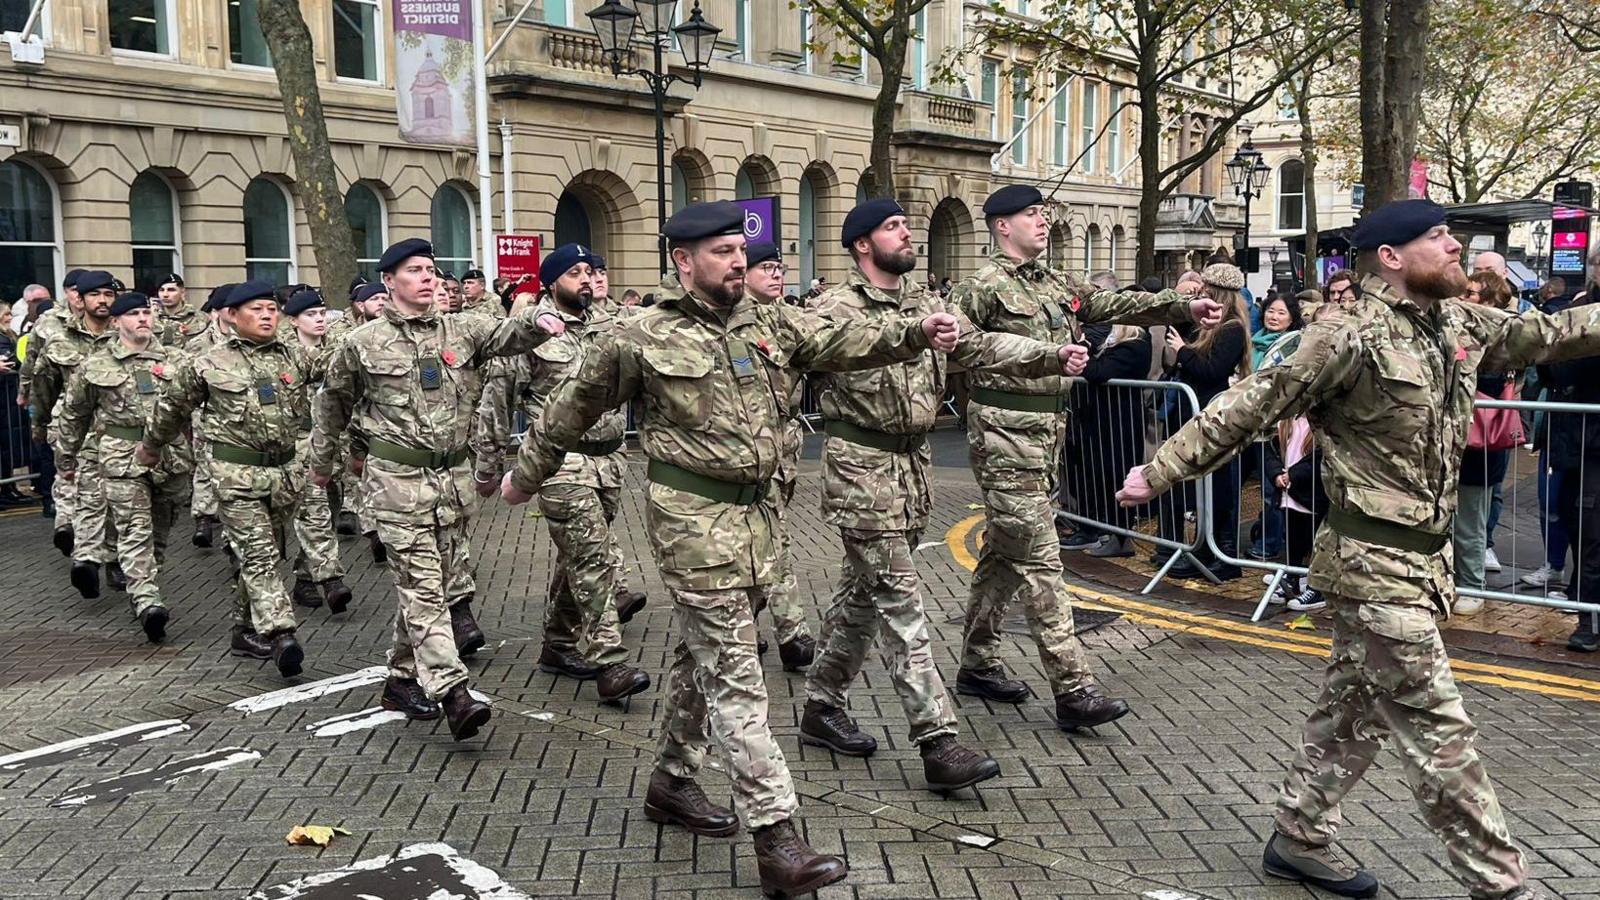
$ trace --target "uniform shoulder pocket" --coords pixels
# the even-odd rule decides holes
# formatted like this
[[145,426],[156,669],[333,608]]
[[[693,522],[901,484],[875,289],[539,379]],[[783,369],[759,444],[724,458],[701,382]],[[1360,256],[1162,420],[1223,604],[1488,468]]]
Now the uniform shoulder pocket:
[[371,374],[381,376],[406,376],[416,369],[415,360],[403,356],[385,355],[371,355],[362,361],[363,367]]

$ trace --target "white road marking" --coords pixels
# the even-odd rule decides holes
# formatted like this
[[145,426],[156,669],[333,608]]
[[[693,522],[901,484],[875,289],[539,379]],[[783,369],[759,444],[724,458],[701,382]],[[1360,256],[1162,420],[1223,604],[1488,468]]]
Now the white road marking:
[[957,840],[961,843],[981,848],[987,848],[997,842],[998,838],[992,836],[975,834],[966,834],[958,836]]
[[24,764],[39,757],[70,754],[74,751],[87,748],[92,752],[93,745],[108,744],[107,749],[136,741],[123,741],[119,743],[118,739],[139,735],[137,741],[149,740],[188,730],[189,726],[178,720],[173,719],[133,725],[97,734],[90,735],[0,757],[0,772],[17,770],[27,768]]
[[554,713],[546,712],[527,712],[522,714],[528,718],[544,722],[551,722],[555,717]]
[[312,732],[314,737],[334,737],[379,726],[391,722],[404,721],[406,717],[403,712],[387,710],[377,706],[357,712],[319,721],[305,726],[305,730]]
[[1141,896],[1147,900],[1200,900],[1197,897],[1180,891],[1162,889],[1144,892]]
[[380,683],[387,678],[387,668],[383,666],[371,666],[357,671],[304,684],[276,690],[252,697],[244,698],[229,704],[229,708],[247,715],[266,711],[359,687]]
[[927,549],[946,546],[944,541],[928,541],[919,544],[915,549],[914,552],[920,552]]
[[365,900],[406,900],[423,897],[457,900],[532,900],[528,895],[507,884],[497,873],[460,855],[454,848],[442,843],[423,843],[402,848],[397,854],[357,862],[346,868],[314,875],[252,893],[246,900],[300,900],[304,898],[361,898]]
[[80,807],[99,800],[113,800],[152,787],[166,784],[196,773],[218,770],[242,763],[261,759],[261,754],[257,751],[236,747],[228,747],[172,761],[163,765],[139,770],[82,786],[72,793],[51,802],[50,807]]

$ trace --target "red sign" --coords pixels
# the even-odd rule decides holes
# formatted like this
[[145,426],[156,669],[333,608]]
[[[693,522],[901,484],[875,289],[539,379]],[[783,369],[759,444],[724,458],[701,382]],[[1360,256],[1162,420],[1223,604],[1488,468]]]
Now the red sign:
[[496,237],[497,272],[499,277],[516,281],[526,275],[532,276],[536,285],[541,255],[542,238],[536,235],[503,234]]

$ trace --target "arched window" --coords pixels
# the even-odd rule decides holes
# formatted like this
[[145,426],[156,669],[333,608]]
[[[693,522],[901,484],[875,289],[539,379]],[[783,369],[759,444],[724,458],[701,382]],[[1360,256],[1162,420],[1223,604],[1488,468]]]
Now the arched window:
[[1286,160],[1279,168],[1277,181],[1278,201],[1277,229],[1283,231],[1297,231],[1305,229],[1305,167],[1303,161],[1295,159]]
[[244,217],[246,278],[250,280],[265,279],[276,285],[287,285],[297,281],[296,249],[293,231],[292,201],[288,190],[276,181],[258,176],[248,184],[244,197]]
[[179,239],[178,207],[175,194],[164,178],[152,171],[146,171],[136,178],[130,188],[130,217],[134,289],[155,297],[160,279],[171,273],[182,273],[181,250]]
[[357,183],[352,185],[345,198],[347,220],[351,228],[360,273],[371,281],[378,281],[377,263],[386,246],[386,223],[385,210],[381,200],[375,191],[367,185]]
[[475,238],[472,203],[463,190],[451,183],[440,186],[433,199],[431,211],[431,239],[434,246],[436,267],[441,270],[453,271],[458,274],[472,267]]
[[1113,226],[1109,251],[1108,268],[1121,278],[1120,270],[1122,251],[1125,240],[1125,230],[1121,225]]
[[570,190],[563,192],[557,203],[555,222],[555,246],[562,246],[569,243],[577,243],[589,247],[593,246],[593,232],[592,221],[588,210],[581,199]]
[[1084,258],[1083,269],[1085,276],[1092,276],[1100,250],[1100,228],[1096,225],[1091,225],[1086,229],[1084,243]]
[[737,171],[735,188],[736,194],[736,199],[750,199],[756,196],[754,180],[747,166],[743,166]]
[[801,290],[809,289],[810,282],[816,277],[816,213],[817,191],[813,181],[813,173],[807,172],[800,178],[798,202],[799,246],[799,277],[798,284]]
[[50,181],[41,171],[22,161],[13,159],[0,164],[0,296],[7,298],[20,297],[24,288],[35,283],[51,287],[53,293],[60,280],[57,276],[61,251],[56,193]]
[[671,209],[675,213],[686,207],[689,203],[689,178],[682,161],[674,160],[672,164]]

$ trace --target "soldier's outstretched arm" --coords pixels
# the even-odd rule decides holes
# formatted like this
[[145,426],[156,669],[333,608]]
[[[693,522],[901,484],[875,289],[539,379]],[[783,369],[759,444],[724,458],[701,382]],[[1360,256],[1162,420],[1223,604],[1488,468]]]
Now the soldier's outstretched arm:
[[339,457],[339,440],[350,424],[361,390],[359,355],[355,340],[344,340],[330,356],[322,385],[315,396],[308,468],[316,478],[332,478]]
[[82,366],[68,380],[63,397],[58,427],[59,446],[56,451],[56,466],[62,473],[75,473],[78,454],[87,434],[96,403],[95,388],[83,377]]
[[1062,346],[1004,332],[982,330],[976,327],[960,307],[949,303],[947,311],[955,316],[960,335],[955,348],[949,356],[967,369],[980,368],[1020,377],[1038,377],[1063,374]]
[[553,335],[563,333],[565,326],[558,317],[530,306],[517,315],[504,319],[481,316],[472,317],[480,362],[491,358],[529,352]]
[[1196,323],[1195,305],[1201,298],[1187,296],[1170,288],[1156,293],[1137,291],[1109,291],[1097,290],[1079,295],[1080,304],[1076,314],[1084,323],[1110,322],[1133,325],[1168,325]]
[[1600,303],[1588,303],[1549,314],[1532,310],[1519,314],[1452,300],[1467,317],[1468,326],[1486,347],[1481,369],[1489,372],[1519,369],[1535,364],[1554,362],[1600,354]]
[[1343,392],[1359,370],[1360,348],[1355,331],[1339,321],[1325,321],[1307,327],[1297,350],[1281,364],[1260,369],[1219,395],[1157,449],[1150,463],[1141,469],[1152,496],[1160,495],[1178,482],[1213,472],[1251,442],[1266,426],[1303,413]]
[[[604,338],[597,343],[595,351],[586,355],[581,366],[561,381],[548,398],[519,450],[514,468],[506,475],[505,484],[525,497],[537,493],[543,482],[560,467],[566,452],[577,445],[588,430],[606,413],[631,400],[639,391],[642,384],[638,347],[625,337],[626,331],[621,335]],[[515,499],[508,490],[507,500]]]
[[832,318],[821,312],[798,309],[785,304],[769,307],[778,318],[778,330],[789,356],[789,366],[803,371],[854,371],[874,368],[911,359],[925,350],[935,349],[924,323],[929,317],[887,317],[875,320]]
[[498,480],[502,473],[504,454],[510,439],[510,425],[516,399],[525,381],[521,376],[525,370],[524,357],[505,357],[492,360],[486,376],[470,443],[475,457],[475,479],[481,484]]
[[145,436],[140,446],[154,454],[178,437],[191,422],[193,413],[201,404],[206,396],[205,382],[196,368],[192,357],[184,357],[177,367],[170,387],[158,394],[147,423]]

